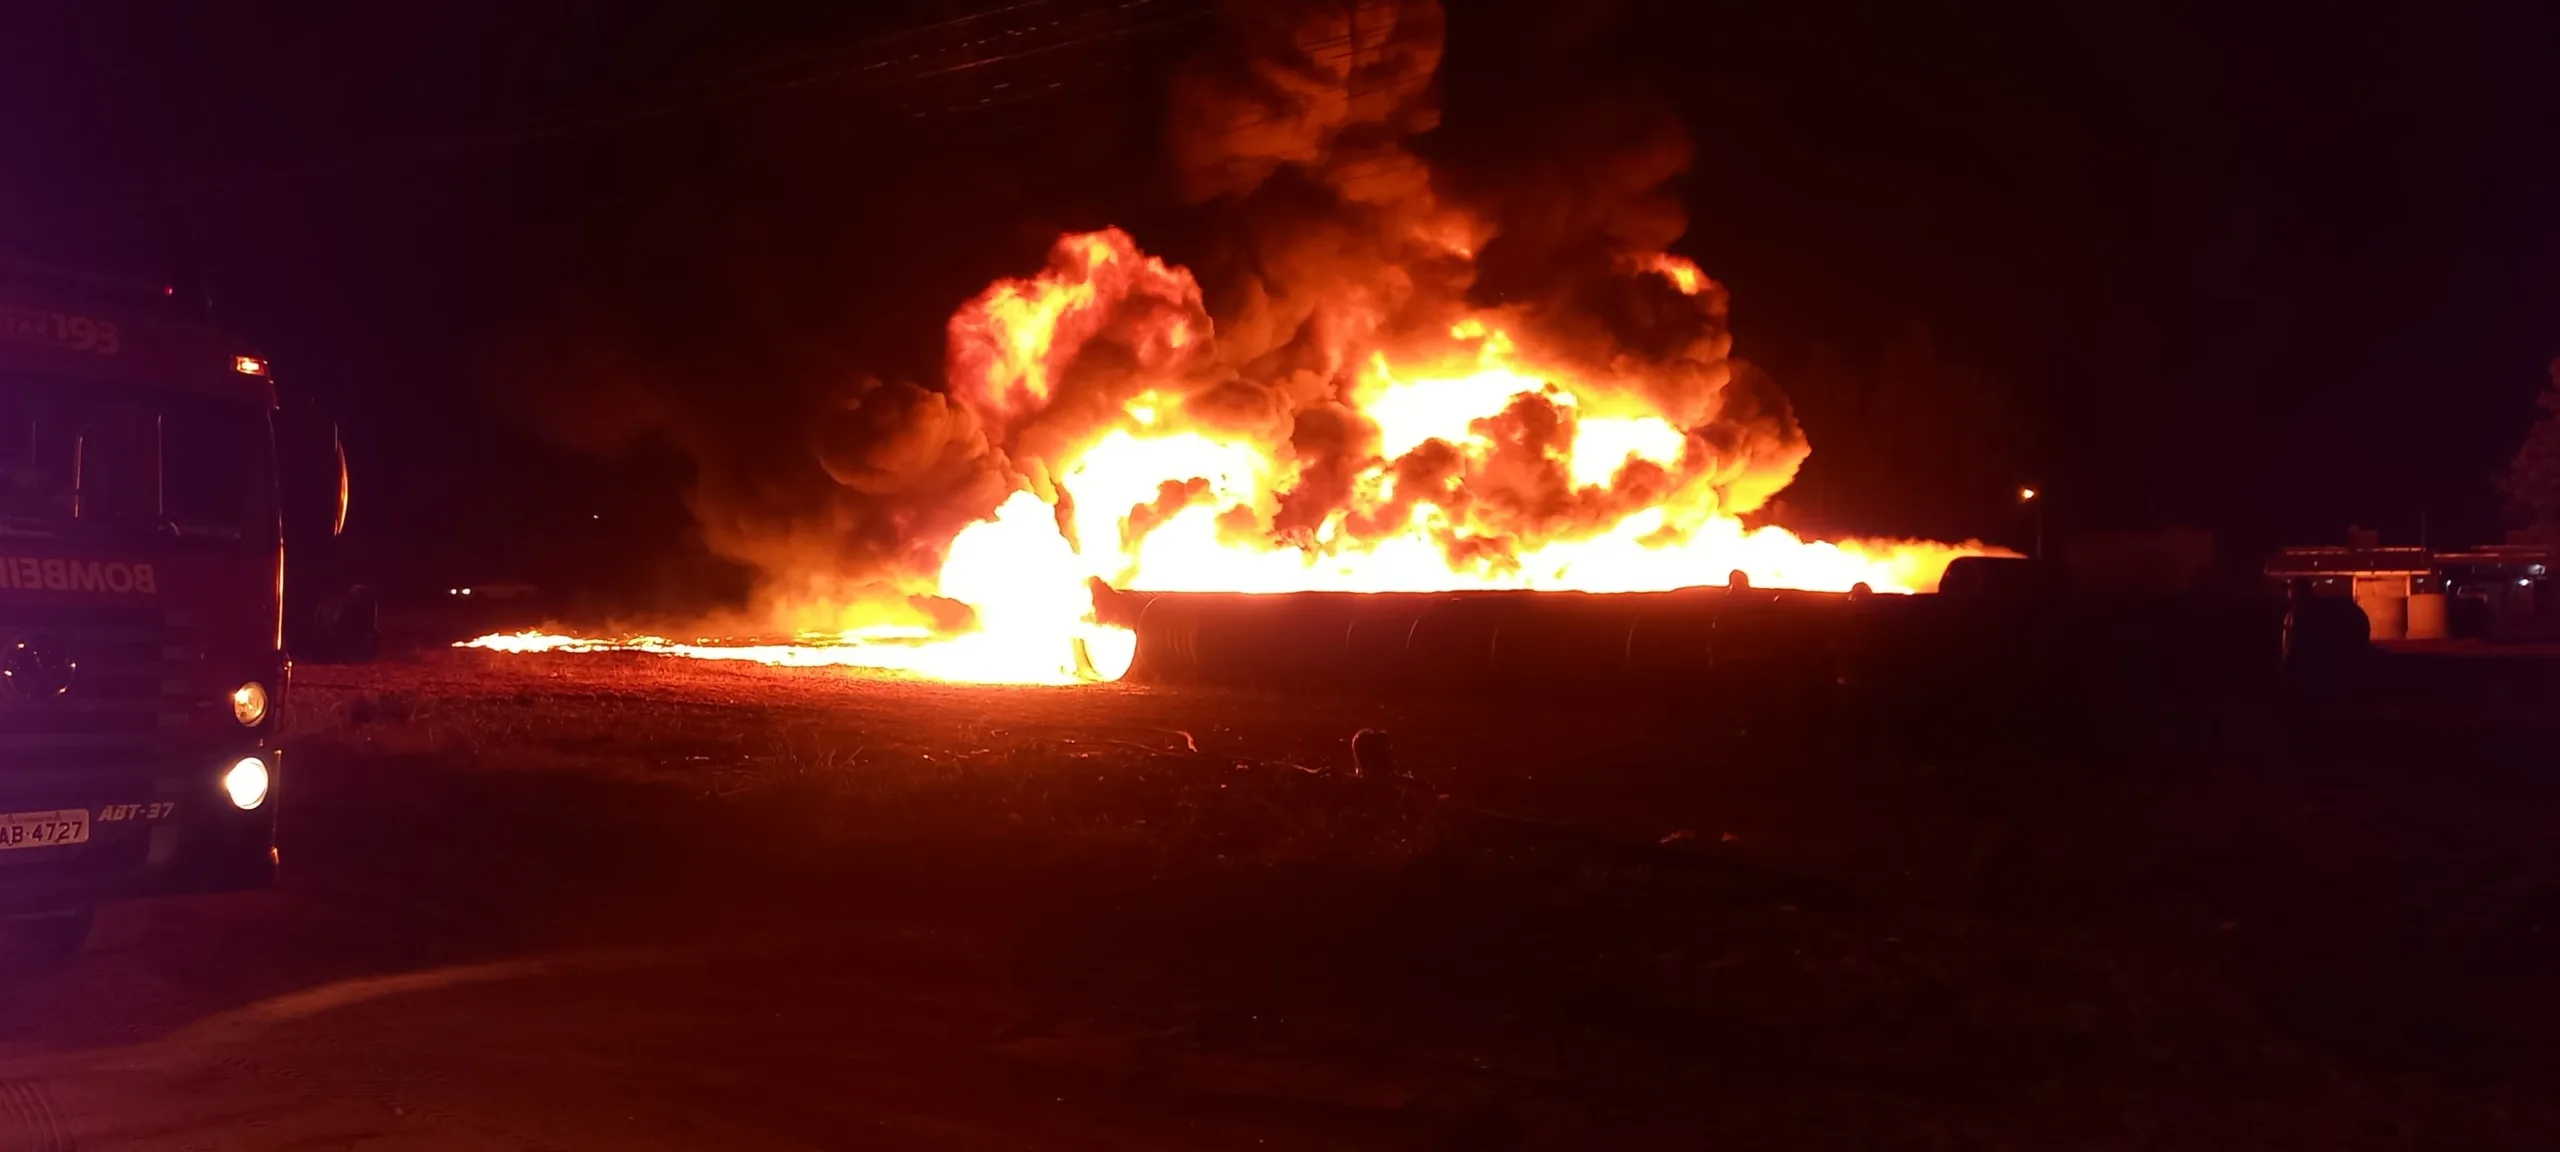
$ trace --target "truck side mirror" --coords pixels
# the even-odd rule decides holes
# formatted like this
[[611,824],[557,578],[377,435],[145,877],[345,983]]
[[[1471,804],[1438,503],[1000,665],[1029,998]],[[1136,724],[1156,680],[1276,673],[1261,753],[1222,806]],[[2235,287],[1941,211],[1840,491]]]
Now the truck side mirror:
[[344,533],[348,514],[350,494],[348,465],[342,436],[337,425],[333,422],[330,427],[331,443],[336,469],[336,510],[332,525],[331,536],[338,536]]
[[352,663],[371,660],[380,647],[377,592],[358,578],[345,535],[350,505],[350,472],[342,428],[305,395],[294,397],[279,411],[277,425],[285,550],[284,618],[286,646],[296,659],[313,663]]

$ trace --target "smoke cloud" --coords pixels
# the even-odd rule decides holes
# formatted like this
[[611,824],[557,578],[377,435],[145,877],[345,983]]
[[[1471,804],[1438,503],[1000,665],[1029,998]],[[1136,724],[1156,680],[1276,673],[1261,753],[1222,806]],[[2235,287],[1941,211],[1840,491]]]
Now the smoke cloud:
[[[1062,470],[1139,405],[1183,427],[1261,445],[1290,478],[1264,507],[1221,510],[1220,533],[1307,546],[1323,531],[1362,537],[1404,530],[1423,501],[1482,528],[1440,540],[1452,559],[1498,559],[1519,542],[1597,530],[1666,500],[1732,514],[1758,509],[1789,481],[1809,450],[1783,395],[1765,374],[1731,359],[1724,289],[1663,251],[1687,229],[1674,182],[1698,157],[1678,120],[1654,104],[1620,95],[1535,109],[1525,122],[1470,130],[1505,136],[1498,162],[1432,156],[1449,19],[1432,0],[1274,0],[1226,5],[1223,37],[1171,77],[1165,147],[1174,184],[1210,236],[1192,272],[1148,255],[1116,230],[1065,236],[1036,275],[994,282],[950,319],[940,387],[852,375],[809,389],[814,409],[769,446],[812,462],[815,474],[703,467],[690,499],[710,547],[763,573],[762,609],[798,627],[846,626],[889,616],[949,625],[966,616],[933,596],[935,571],[954,536],[1024,487],[1053,503],[1071,537],[1075,515]],[[1539,366],[1610,384],[1686,434],[1677,459],[1634,459],[1604,487],[1575,481],[1561,461],[1577,419],[1617,414],[1526,395],[1475,424],[1491,451],[1473,457],[1433,440],[1384,461],[1379,426],[1360,409],[1358,382],[1379,348],[1427,358],[1466,353],[1486,319],[1518,337]],[[1204,483],[1170,479],[1123,511],[1123,530],[1142,533],[1210,499]],[[673,418],[658,430],[709,460],[716,451]]]
[[[1227,8],[1229,36],[1175,78],[1169,139],[1182,191],[1227,224],[1227,258],[1212,264],[1220,366],[1274,394],[1296,420],[1281,444],[1304,471],[1273,524],[1282,532],[1307,529],[1340,500],[1343,481],[1374,444],[1356,435],[1339,384],[1362,348],[1430,340],[1459,317],[1489,308],[1536,337],[1543,360],[1587,378],[1626,380],[1695,439],[1701,475],[1728,512],[1752,511],[1785,486],[1810,449],[1775,384],[1731,360],[1723,289],[1687,268],[1688,283],[1667,270],[1661,253],[1687,230],[1685,211],[1671,182],[1693,164],[1696,149],[1675,115],[1654,102],[1621,95],[1538,106],[1527,121],[1497,127],[1506,144],[1490,162],[1434,166],[1418,146],[1442,122],[1436,78],[1448,25],[1430,0],[1283,1]],[[1512,499],[1523,476],[1494,478]],[[1519,502],[1524,515],[1553,501]]]

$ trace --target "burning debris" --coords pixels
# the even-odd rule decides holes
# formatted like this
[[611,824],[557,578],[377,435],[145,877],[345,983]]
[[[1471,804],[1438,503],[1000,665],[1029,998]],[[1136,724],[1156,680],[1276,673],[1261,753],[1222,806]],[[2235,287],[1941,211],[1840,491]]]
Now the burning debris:
[[[1594,185],[1457,198],[1408,144],[1438,125],[1434,86],[1445,22],[1435,3],[1364,2],[1236,7],[1226,43],[1177,75],[1170,143],[1185,195],[1232,229],[1215,294],[1117,228],[1064,236],[1035,274],[995,281],[949,320],[945,389],[867,383],[818,429],[826,473],[851,492],[918,508],[906,549],[940,552],[928,599],[942,619],[890,621],[839,592],[872,576],[769,570],[769,596],[796,643],[763,647],[526,635],[484,637],[471,645],[507,651],[616,649],[792,664],[877,666],[954,679],[1034,682],[1116,678],[1130,663],[1131,633],[1095,620],[1091,583],[1148,591],[1664,590],[1732,579],[1775,589],[1925,591],[1966,547],[1909,542],[1817,542],[1742,520],[1786,486],[1810,450],[1781,393],[1729,353],[1724,290],[1691,262],[1661,250],[1686,227],[1662,185],[1690,162],[1676,122],[1638,117],[1622,151],[1531,180]],[[1521,205],[1537,195],[1581,210],[1538,214]]]

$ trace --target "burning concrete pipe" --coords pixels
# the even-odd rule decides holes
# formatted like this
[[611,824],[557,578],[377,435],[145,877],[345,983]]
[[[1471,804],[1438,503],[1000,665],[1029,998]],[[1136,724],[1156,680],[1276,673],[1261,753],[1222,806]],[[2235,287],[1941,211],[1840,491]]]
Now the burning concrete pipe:
[[1380,688],[1488,690],[1511,685],[1544,691],[1646,684],[1698,686],[1742,676],[1783,681],[1824,669],[1846,649],[1842,640],[1876,614],[1911,606],[1838,594],[1710,587],[1651,594],[1476,592],[1421,594],[1344,594],[1108,593],[1097,604],[1103,621],[1135,632],[1136,650],[1128,676],[1144,683],[1304,688]]
[[2275,670],[2282,605],[2254,598],[2105,599],[2067,596],[2024,561],[1959,560],[1942,594],[1883,595],[1755,589],[1743,584],[1635,594],[1476,592],[1417,594],[1277,594],[1096,592],[1100,619],[1135,635],[1129,680],[1157,685],[1207,685],[1293,692],[1381,692],[1534,698],[1643,695],[1687,702],[1703,723],[1822,732],[1824,727],[1957,732],[2012,720],[2067,733],[2073,717],[2141,717],[2150,701],[2185,692],[2245,703]]

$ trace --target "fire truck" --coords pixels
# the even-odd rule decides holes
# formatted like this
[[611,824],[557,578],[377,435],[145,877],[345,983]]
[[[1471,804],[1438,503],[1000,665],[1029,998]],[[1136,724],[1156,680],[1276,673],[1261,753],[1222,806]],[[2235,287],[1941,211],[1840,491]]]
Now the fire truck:
[[13,957],[58,958],[79,950],[98,902],[132,897],[251,888],[272,883],[282,765],[276,738],[291,671],[285,641],[287,544],[327,538],[344,527],[345,471],[334,428],[279,393],[267,358],[175,302],[176,290],[0,260],[0,935]]

